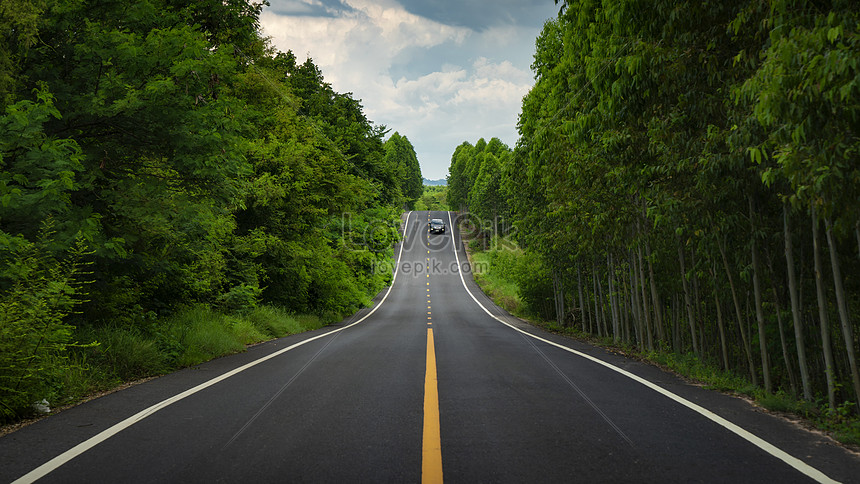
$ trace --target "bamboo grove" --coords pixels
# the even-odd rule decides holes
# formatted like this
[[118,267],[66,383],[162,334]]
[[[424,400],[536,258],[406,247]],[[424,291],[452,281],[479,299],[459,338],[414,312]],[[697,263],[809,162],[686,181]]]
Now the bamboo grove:
[[[452,158],[449,202],[483,218],[497,215],[516,228],[511,235],[527,253],[539,255],[552,312],[561,324],[643,348],[689,353],[746,377],[769,392],[782,391],[835,406],[856,404],[860,390],[857,356],[860,309],[860,21],[857,2],[784,0],[701,2],[697,1],[573,0],[562,3],[558,18],[548,21],[537,41],[533,67],[536,84],[523,101],[517,146],[506,155],[494,157],[497,197],[474,196],[482,157],[462,157],[479,146],[464,144]],[[492,201],[492,212],[474,204],[478,199]]]
[[291,52],[278,52],[261,33],[259,17],[267,3],[248,0],[3,0],[0,4],[0,348],[0,420],[57,391],[57,375],[68,363],[67,348],[78,340],[75,326],[109,326],[166,341],[164,351],[175,351],[160,322],[184,307],[202,305],[226,312],[247,310],[263,304],[307,314],[346,314],[365,304],[390,281],[391,273],[376,269],[390,260],[401,210],[421,196],[421,171],[409,140],[395,133],[386,141],[387,128],[367,120],[357,99],[333,90],[311,59],[300,64]]

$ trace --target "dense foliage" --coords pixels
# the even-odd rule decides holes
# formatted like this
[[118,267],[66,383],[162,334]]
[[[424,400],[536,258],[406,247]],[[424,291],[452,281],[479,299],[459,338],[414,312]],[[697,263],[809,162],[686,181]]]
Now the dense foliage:
[[[244,0],[180,2],[173,0],[7,0],[0,5],[0,301],[0,414],[9,416],[44,396],[52,374],[45,361],[63,361],[65,348],[76,341],[74,326],[109,325],[151,335],[163,330],[157,323],[182,308],[200,304],[225,311],[250,311],[262,303],[304,313],[341,314],[366,304],[391,278],[375,268],[390,255],[401,205],[420,196],[420,169],[408,140],[395,134],[391,150],[384,139],[386,129],[367,120],[357,99],[334,91],[310,59],[299,65],[291,52],[276,52],[260,34],[259,16],[266,3]],[[398,150],[412,155],[408,160],[391,154]]]
[[423,193],[423,180],[418,159],[413,146],[406,136],[402,136],[396,132],[389,137],[385,144],[385,158],[386,166],[390,166],[397,170],[397,179],[401,181],[400,185],[403,195],[406,199],[407,208],[413,209],[416,201]]
[[450,209],[448,202],[448,187],[444,185],[423,185],[423,193],[415,205],[415,210],[442,211],[449,211]]
[[516,240],[546,268],[545,298],[553,300],[557,322],[648,350],[662,348],[693,355],[741,373],[770,392],[783,391],[836,406],[856,404],[860,391],[857,359],[860,304],[860,122],[860,11],[856,2],[795,0],[702,2],[667,0],[571,0],[564,2],[558,17],[547,22],[537,41],[533,67],[536,84],[523,101],[519,124],[520,138],[511,157],[483,162],[469,153],[486,151],[482,143],[460,146],[452,157],[449,182],[452,203],[485,219],[503,214],[516,226]]

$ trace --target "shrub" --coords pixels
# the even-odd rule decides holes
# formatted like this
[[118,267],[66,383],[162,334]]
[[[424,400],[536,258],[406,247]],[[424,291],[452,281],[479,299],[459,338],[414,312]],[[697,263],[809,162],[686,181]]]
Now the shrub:
[[[0,308],[0,420],[10,419],[29,413],[31,404],[42,399],[52,400],[58,391],[57,375],[72,368],[71,362],[65,357],[72,342],[73,327],[66,322],[66,318],[80,301],[83,291],[78,277],[83,275],[81,259],[86,254],[83,242],[79,240],[76,246],[70,249],[66,261],[53,258],[48,248],[52,242],[52,225],[49,220],[44,225],[38,242],[31,242],[0,232],[0,241],[8,248],[13,240],[18,248],[4,254],[5,263],[0,269]],[[2,283],[9,284],[5,292]]]

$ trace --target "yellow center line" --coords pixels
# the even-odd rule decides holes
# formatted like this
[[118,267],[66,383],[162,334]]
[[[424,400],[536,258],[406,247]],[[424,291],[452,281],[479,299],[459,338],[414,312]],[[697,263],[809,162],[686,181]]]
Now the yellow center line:
[[422,483],[443,483],[441,449],[441,439],[438,394],[436,363],[434,341],[432,328],[428,328],[425,385],[423,439],[422,464]]

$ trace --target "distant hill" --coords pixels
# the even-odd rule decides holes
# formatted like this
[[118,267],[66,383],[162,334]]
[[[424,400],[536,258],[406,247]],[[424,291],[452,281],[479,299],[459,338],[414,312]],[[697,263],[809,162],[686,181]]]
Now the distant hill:
[[445,179],[432,180],[425,178],[423,180],[423,185],[432,186],[447,186],[447,180]]

